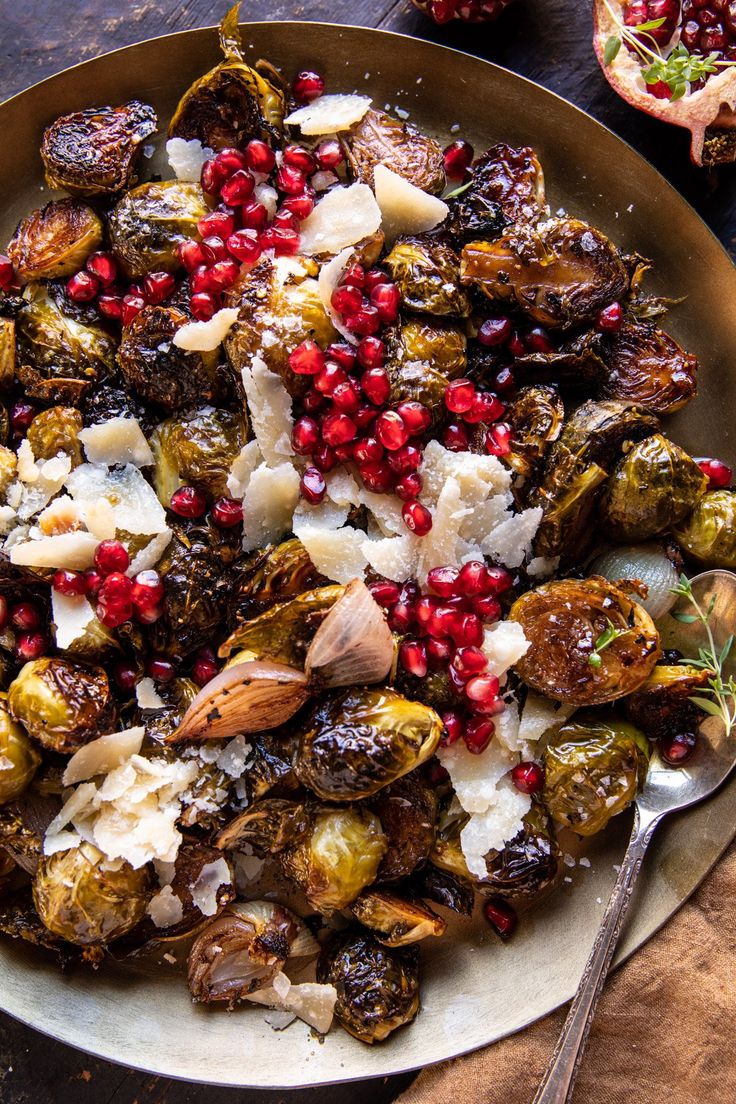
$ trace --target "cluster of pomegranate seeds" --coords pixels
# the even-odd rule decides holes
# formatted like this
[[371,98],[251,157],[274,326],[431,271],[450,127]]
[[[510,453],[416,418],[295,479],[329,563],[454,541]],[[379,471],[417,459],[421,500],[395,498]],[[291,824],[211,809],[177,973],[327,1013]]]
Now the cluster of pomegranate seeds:
[[[192,520],[200,519],[207,513],[208,507],[207,499],[202,491],[192,486],[185,485],[177,489],[170,498],[170,509],[178,516]],[[224,496],[214,502],[209,511],[211,520],[220,528],[226,529],[234,527],[242,523],[243,513],[241,503],[231,498]]]
[[702,457],[704,458],[695,458],[698,465],[708,479],[708,490],[722,489],[730,486],[733,478],[733,472],[731,468],[719,459]]
[[23,600],[10,604],[5,596],[0,595],[0,632],[10,629],[15,633],[14,653],[21,662],[26,662],[43,656],[48,648],[48,638],[41,628],[43,618],[41,609],[37,603],[31,600]]
[[677,27],[680,16],[680,0],[628,0],[623,9],[623,19],[626,27],[635,27],[664,20],[661,25],[649,28],[646,32],[642,32],[643,41],[651,46],[652,40],[661,46],[667,45],[672,37]]
[[131,579],[125,573],[130,566],[130,556],[121,542],[114,540],[104,540],[95,549],[94,567],[86,571],[58,570],[52,578],[53,589],[58,593],[70,597],[87,596],[95,600],[97,617],[107,628],[115,628],[134,618],[144,624],[152,623],[160,618],[163,612],[164,585],[156,570],[143,570]]
[[446,388],[444,398],[445,404],[448,410],[459,417],[460,421],[453,421],[445,429],[442,442],[445,447],[452,451],[464,451],[468,449],[470,438],[467,425],[473,426],[482,423],[488,426],[484,441],[486,451],[490,454],[498,456],[506,455],[510,451],[512,439],[512,431],[509,424],[498,422],[505,411],[505,405],[495,393],[476,389],[475,383],[468,379],[462,378],[451,381]]
[[458,19],[468,22],[482,22],[495,20],[512,0],[414,0],[415,6],[426,12],[438,24],[444,24],[454,19]]
[[518,917],[512,906],[502,899],[494,898],[485,902],[483,909],[485,918],[503,940],[508,940],[514,933],[518,925]]
[[[698,53],[707,55],[712,52],[722,53],[727,60],[736,60],[736,4],[731,0],[684,0],[682,7],[683,26],[681,32],[681,41],[690,53]],[[676,7],[675,0],[669,0],[669,6]]]
[[118,269],[115,257],[108,252],[95,252],[87,260],[84,269],[70,277],[66,285],[66,293],[72,301],[78,303],[94,303],[100,315],[109,320],[128,326],[146,305],[163,303],[174,292],[177,282],[173,275],[164,271],[152,272],[145,276],[142,283],[131,284],[126,287],[116,282],[118,277]]

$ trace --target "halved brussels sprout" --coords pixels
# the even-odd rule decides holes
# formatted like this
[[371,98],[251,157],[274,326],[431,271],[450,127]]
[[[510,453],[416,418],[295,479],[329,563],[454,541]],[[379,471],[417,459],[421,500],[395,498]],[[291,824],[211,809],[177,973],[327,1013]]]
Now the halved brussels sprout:
[[226,14],[220,26],[220,44],[225,60],[194,82],[181,99],[169,124],[169,137],[178,137],[188,140],[197,139],[205,146],[215,150],[231,147],[240,148],[251,138],[278,139],[283,135],[283,121],[285,113],[285,98],[283,92],[258,69],[266,69],[263,62],[252,68],[244,62],[238,21],[239,3]]
[[275,545],[270,545],[253,553],[240,572],[234,597],[236,621],[240,623],[251,619],[278,602],[295,597],[313,588],[320,587],[327,582],[314,566],[305,548],[296,537]]
[[608,370],[603,383],[604,392],[612,397],[629,401],[658,414],[671,414],[685,406],[695,395],[697,387],[698,360],[694,355],[686,353],[676,341],[650,321],[626,320],[619,331],[608,338],[606,358]]
[[394,882],[409,876],[428,858],[434,841],[437,816],[437,799],[433,790],[420,776],[420,772],[411,772],[380,790],[371,803],[380,820],[388,842],[388,847],[377,876],[381,882]]
[[43,842],[48,826],[62,807],[61,794],[63,789],[60,770],[42,761],[30,783],[17,797],[4,804],[0,804],[0,844],[23,870],[32,875],[37,869],[43,848]]
[[364,888],[373,882],[387,848],[387,843],[378,818],[368,810],[355,804],[340,808],[322,807],[315,812],[307,833],[294,845],[279,852],[284,874],[298,885],[314,909],[327,915],[350,905]]
[[649,758],[649,745],[643,734],[631,724],[614,716],[598,716],[594,714],[581,714],[560,728],[551,738],[544,752],[545,779],[543,799],[554,820],[585,836],[592,835],[603,829],[610,819],[628,806],[634,799],[646,776]]
[[207,529],[174,527],[172,540],[156,568],[165,584],[166,599],[163,616],[151,626],[151,640],[155,647],[174,656],[183,656],[211,642],[218,634],[227,610],[231,580],[222,567],[207,538]]
[[52,201],[23,218],[6,250],[14,265],[18,277],[23,282],[70,276],[83,267],[88,256],[100,248],[103,240],[103,223],[91,207],[77,200],[66,199]]
[[312,828],[312,810],[300,802],[277,798],[265,798],[255,803],[237,816],[221,830],[216,839],[216,846],[222,850],[239,849],[245,844],[250,845],[258,855],[276,854],[299,843]]
[[585,580],[567,579],[544,584],[518,598],[511,607],[509,618],[519,623],[530,643],[529,649],[516,665],[517,674],[528,684],[548,697],[578,706],[602,704],[627,695],[639,687],[651,673],[660,655],[659,635],[649,615],[621,589],[602,578],[595,576]]
[[36,460],[46,460],[51,459],[62,453],[68,455],[72,461],[72,466],[76,468],[82,461],[82,451],[78,436],[83,425],[81,413],[75,407],[55,406],[38,413],[34,418],[27,432],[27,438]]
[[556,441],[562,432],[564,416],[564,406],[556,388],[542,385],[531,385],[521,389],[506,410],[505,419],[513,428],[511,451],[506,458],[513,470],[526,477],[531,477],[548,452],[550,445]]
[[390,330],[386,338],[388,349],[386,366],[391,382],[391,400],[393,404],[406,400],[423,402],[439,417],[444,410],[444,393],[448,382],[465,374],[467,363],[467,341],[465,333],[458,326],[426,318],[412,318],[403,320]]
[[242,781],[249,806],[271,792],[288,793],[299,787],[293,771],[293,760],[297,745],[297,734],[290,728],[255,734],[249,737],[250,750],[246,761]]
[[335,1017],[349,1033],[364,1043],[372,1044],[383,1040],[393,1031],[411,1022],[419,1011],[419,955],[417,946],[389,949],[368,935],[348,931],[336,936],[322,951],[317,966],[317,981],[334,985],[338,993],[335,1008]]
[[203,407],[168,419],[158,426],[150,441],[155,460],[153,481],[159,499],[167,509],[170,505],[172,494],[184,484],[196,486],[214,499],[227,495],[227,480],[233,462],[247,441],[248,429],[246,415],[212,407]]
[[262,613],[240,625],[220,647],[219,656],[231,657],[228,666],[254,659],[266,659],[282,663],[300,670],[304,668],[306,653],[315,634],[326,615],[344,592],[344,587],[336,584],[309,590],[288,601],[276,603]]
[[21,310],[16,321],[17,335],[17,376],[28,397],[54,403],[78,405],[89,389],[115,371],[115,341],[99,326],[80,323],[62,311],[42,286],[33,287],[31,298]]
[[59,657],[45,657],[25,664],[9,687],[7,700],[10,713],[25,729],[28,734],[49,750],[70,754],[89,741],[107,730],[106,726],[113,721],[114,703],[105,671],[99,667],[90,667]]
[[14,721],[9,711],[6,696],[2,695],[0,699],[0,806],[14,800],[27,788],[41,761],[40,755],[20,725]]
[[460,286],[460,273],[459,258],[454,249],[436,235],[422,234],[416,236],[400,238],[386,258],[385,263],[400,291],[403,304],[406,309],[440,316],[468,317],[471,306],[467,292]]
[[124,861],[108,867],[101,852],[91,844],[84,842],[77,847],[42,858],[33,882],[33,900],[42,922],[52,933],[69,942],[83,947],[103,947],[130,931],[143,917],[150,895],[149,875],[146,867],[137,870]]
[[430,936],[443,936],[448,925],[432,909],[420,902],[400,897],[390,891],[379,889],[370,889],[363,892],[352,904],[351,910],[355,918],[364,926],[371,929],[376,939],[385,946],[398,947],[410,945]]
[[590,322],[603,307],[623,297],[629,288],[630,277],[623,259],[613,244],[598,230],[581,221],[573,219],[552,219],[537,231],[520,224],[494,242],[474,241],[464,246],[461,256],[461,277],[463,282],[479,286],[490,299],[517,307],[535,321],[551,328],[565,328]]
[[436,142],[422,133],[410,123],[401,121],[381,111],[369,109],[358,124],[354,126],[343,141],[350,170],[356,179],[373,187],[375,166],[381,164],[420,189],[435,194],[442,193],[446,181],[442,150]]
[[709,568],[723,568],[736,571],[736,492],[728,490],[717,490],[706,493],[699,501],[690,516],[673,529],[673,534],[680,545],[693,560]]
[[407,885],[417,896],[427,899],[448,909],[463,917],[471,917],[474,909],[475,893],[467,874],[463,877],[441,869],[431,862],[415,871]]
[[111,195],[131,187],[135,182],[136,163],[144,141],[157,131],[157,118],[153,108],[135,99],[117,107],[91,108],[59,117],[44,132],[41,148],[47,183],[50,188],[61,189],[77,196]]
[[111,247],[123,273],[130,278],[142,277],[153,271],[178,272],[181,268],[177,247],[186,240],[199,238],[197,222],[210,211],[200,184],[173,180],[169,181],[144,183],[127,192],[110,213],[108,223]]
[[666,531],[689,515],[706,490],[708,480],[695,461],[681,448],[659,433],[635,444],[613,470],[601,504],[601,517],[606,530],[615,540],[620,542],[645,540]]
[[34,906],[31,890],[28,885],[0,899],[0,932],[10,938],[22,940],[33,945],[56,951],[60,956],[63,965],[69,956],[61,953],[60,940],[42,922]]
[[700,694],[712,673],[706,669],[696,668],[684,663],[675,665],[657,664],[649,677],[635,692],[625,699],[626,716],[651,739],[658,739],[682,732],[693,732],[697,729],[700,716],[698,708],[691,700],[691,696]]
[[189,318],[175,306],[146,306],[124,330],[117,360],[127,384],[143,400],[171,412],[213,399],[218,391],[217,366],[217,353],[204,353],[183,350],[173,344],[173,337],[180,328],[189,322]]
[[489,149],[473,163],[470,172],[470,186],[462,191],[451,203],[450,226],[455,236],[462,241],[480,238],[493,238],[499,234],[511,223],[535,221],[543,211],[545,198],[542,168],[533,150],[527,147],[514,148],[501,142]]
[[608,371],[604,355],[603,336],[595,331],[587,330],[581,333],[555,335],[557,339],[551,351],[547,352],[528,350],[514,358],[514,369],[520,378],[530,382],[558,384],[572,391],[599,391]]
[[410,701],[391,689],[355,689],[322,699],[305,722],[294,768],[301,782],[324,800],[351,801],[367,797],[419,766],[435,753],[442,730],[442,722],[434,710],[418,702]]

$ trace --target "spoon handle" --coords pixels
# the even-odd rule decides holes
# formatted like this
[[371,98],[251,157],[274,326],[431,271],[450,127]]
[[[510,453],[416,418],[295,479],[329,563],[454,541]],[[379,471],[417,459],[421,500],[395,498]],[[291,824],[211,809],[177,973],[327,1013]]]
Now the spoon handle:
[[554,1052],[532,1104],[567,1104],[572,1092],[594,1014],[616,946],[623,922],[642,863],[643,858],[659,818],[643,818],[637,806],[630,841],[617,879],[573,1001]]

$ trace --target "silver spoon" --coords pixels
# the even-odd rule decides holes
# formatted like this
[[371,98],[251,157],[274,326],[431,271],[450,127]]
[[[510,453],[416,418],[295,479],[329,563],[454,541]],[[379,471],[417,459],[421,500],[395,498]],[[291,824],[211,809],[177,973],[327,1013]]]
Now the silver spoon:
[[[609,969],[644,856],[657,825],[670,813],[684,809],[709,797],[721,786],[732,770],[736,761],[736,730],[728,740],[723,720],[708,715],[700,727],[698,741],[692,756],[682,768],[668,767],[655,752],[652,758],[646,782],[636,801],[633,830],[621,868],[555,1050],[532,1104],[566,1104],[570,1099],[596,1007]],[[718,650],[736,629],[736,574],[723,570],[712,570],[691,579],[693,592],[701,607],[707,609],[711,599],[716,599],[709,622]],[[664,647],[678,648],[685,656],[696,656],[704,641],[704,630],[701,624],[684,624],[666,615],[667,628],[661,632]],[[734,656],[725,663],[725,672],[732,675],[734,668]],[[690,612],[684,599],[674,608]]]

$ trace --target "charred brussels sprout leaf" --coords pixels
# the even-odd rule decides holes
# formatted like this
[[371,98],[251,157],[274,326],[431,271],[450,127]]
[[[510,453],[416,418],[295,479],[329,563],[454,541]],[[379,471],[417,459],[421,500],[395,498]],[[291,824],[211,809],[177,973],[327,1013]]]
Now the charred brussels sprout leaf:
[[296,735],[290,730],[281,729],[249,736],[250,751],[246,760],[244,773],[242,779],[249,805],[272,792],[287,793],[296,789],[298,785],[293,769],[292,761],[297,745]]
[[276,798],[266,798],[257,802],[240,814],[221,830],[216,840],[217,847],[223,850],[238,849],[244,844],[251,846],[259,855],[276,854],[299,843],[311,829],[313,820],[312,811],[300,802]]
[[172,494],[183,484],[196,486],[214,499],[227,494],[227,479],[233,462],[239,454],[247,439],[247,422],[244,416],[222,409],[206,407],[169,418],[159,426],[150,441],[155,460],[154,485],[160,501],[168,509]]
[[465,374],[467,362],[465,333],[457,326],[427,318],[410,318],[402,321],[387,334],[388,353],[386,366],[391,382],[391,402],[396,403],[404,400],[421,401],[439,417],[444,410],[444,392],[448,382]]
[[371,929],[378,942],[390,947],[399,947],[417,943],[428,936],[443,936],[448,925],[434,911],[420,902],[404,898],[386,890],[370,889],[361,894],[353,904],[351,910],[355,918],[364,926]]
[[627,695],[639,687],[651,673],[660,654],[658,633],[649,615],[620,588],[599,577],[583,580],[569,579],[547,583],[521,596],[512,606],[509,617],[521,625],[531,646],[516,666],[516,671],[525,682],[548,697],[578,706],[602,704]]
[[685,664],[678,665],[658,664],[649,677],[635,692],[625,699],[626,715],[632,723],[644,731],[650,739],[660,739],[677,733],[692,732],[696,730],[700,716],[697,706],[690,700],[692,696],[697,696],[708,681],[710,673],[707,669],[696,668]]
[[323,950],[318,961],[317,976],[320,982],[333,984],[337,990],[335,1016],[344,1028],[357,1039],[368,1044],[382,1041],[394,1030],[411,1022],[419,1011],[419,956],[417,947],[389,949],[371,937],[347,931],[336,937]]
[[147,437],[151,434],[158,420],[151,408],[146,406],[118,384],[106,383],[89,391],[85,397],[83,415],[85,426],[97,425],[114,418],[132,418],[136,419]]
[[36,460],[52,459],[61,453],[68,455],[74,468],[82,462],[82,450],[77,436],[82,427],[82,415],[75,407],[54,406],[36,415],[28,430],[27,437]]
[[459,257],[451,246],[435,236],[425,234],[399,239],[386,259],[385,263],[400,291],[404,307],[409,310],[441,316],[467,317],[470,312],[470,299],[459,283]]
[[434,792],[420,777],[420,772],[411,772],[380,790],[371,803],[380,820],[388,842],[388,849],[379,869],[378,877],[381,882],[393,882],[407,877],[428,858],[434,842],[437,816],[437,799]]
[[83,267],[88,256],[102,245],[103,225],[97,214],[86,204],[73,199],[55,200],[26,216],[19,225],[13,238],[9,244],[7,252],[15,267],[18,277],[24,282],[70,276]]
[[521,379],[537,382],[548,382],[562,385],[573,391],[599,389],[607,374],[602,335],[593,330],[577,334],[556,334],[558,339],[552,352],[528,351],[515,359],[514,366]]
[[557,390],[550,386],[537,385],[522,388],[507,409],[505,418],[513,428],[512,446],[507,461],[516,472],[527,477],[532,476],[551,446],[558,438],[562,430],[564,415],[564,406]]
[[230,665],[256,659],[264,659],[279,662],[298,669],[303,669],[307,650],[317,630],[328,612],[345,591],[340,585],[331,585],[307,591],[289,601],[275,604],[261,614],[239,626],[219,649],[219,654],[224,657],[229,656],[237,649],[237,653],[230,661]]
[[[10,938],[22,940],[33,945],[61,952],[60,941],[42,922],[35,908],[30,887],[24,887],[0,900],[0,932]],[[62,964],[68,956],[62,955]]]
[[462,249],[461,274],[463,282],[479,286],[492,300],[509,304],[521,310],[536,322],[551,328],[565,328],[590,322],[601,308],[624,296],[629,287],[630,277],[623,259],[611,242],[599,231],[581,221],[570,219],[553,219],[537,230],[521,224],[494,242],[471,241]]
[[179,328],[190,321],[184,313],[172,306],[146,306],[125,329],[118,354],[119,365],[128,386],[143,400],[171,412],[214,398],[218,391],[216,353],[202,353],[182,350],[173,344],[173,338]]
[[502,143],[492,147],[473,163],[470,173],[470,187],[461,190],[451,202],[450,228],[457,239],[463,242],[478,238],[494,238],[512,223],[532,221],[538,217],[544,206],[544,180],[541,166],[533,150],[527,147],[514,148]]
[[62,189],[76,196],[111,195],[131,187],[135,182],[136,164],[143,142],[157,130],[157,117],[152,107],[134,100],[115,108],[109,106],[88,109],[60,117],[44,131],[41,152],[49,187]]
[[106,673],[102,668],[84,666],[73,661],[56,657],[47,657],[26,663],[9,687],[8,704],[11,715],[23,725],[29,735],[50,750],[70,754],[89,741],[105,731],[105,726],[113,720],[114,705]]
[[416,871],[407,885],[417,896],[428,899],[451,910],[460,916],[471,918],[473,912],[475,897],[474,889],[468,880],[468,874],[463,878],[429,863]]
[[707,479],[695,461],[681,448],[658,433],[633,446],[612,472],[602,503],[602,520],[609,534],[618,541],[641,541],[662,533],[688,516],[706,490]]
[[305,548],[296,537],[276,545],[271,545],[253,553],[239,576],[235,597],[237,622],[241,623],[250,619],[269,608],[277,602],[294,597],[310,589],[322,586],[327,581],[315,568]]
[[698,365],[696,357],[685,352],[676,341],[651,322],[627,320],[616,334],[609,336],[606,356],[608,370],[602,386],[605,393],[613,397],[629,401],[658,414],[671,414],[685,406],[696,394]]
[[197,223],[209,210],[200,184],[175,181],[143,183],[127,193],[114,208],[109,217],[109,232],[112,249],[124,274],[131,278],[141,277],[153,271],[177,272],[181,267],[177,247],[184,241],[199,237]]
[[[177,728],[189,706],[200,689],[190,678],[176,678],[168,683],[162,683],[157,686],[156,692],[164,705],[155,709],[142,709],[138,707],[136,711],[136,723],[145,726],[146,736],[157,743],[162,743]],[[163,754],[165,749],[157,747],[156,754]]]
[[692,514],[673,529],[674,536],[686,553],[695,561],[710,568],[736,569],[736,493],[728,490],[716,490],[705,494],[698,502]]
[[549,817],[542,806],[534,805],[524,818],[522,830],[498,852],[490,852],[485,858],[488,875],[480,884],[495,896],[514,898],[534,898],[550,886],[555,879],[559,866],[560,852]]
[[13,801],[25,790],[33,777],[41,761],[41,757],[22,728],[12,717],[9,711],[5,695],[0,698],[0,760],[3,764],[3,768],[0,772],[0,805]]
[[423,134],[410,123],[401,121],[383,112],[369,109],[358,124],[354,126],[344,141],[348,163],[353,175],[356,179],[373,187],[375,166],[381,164],[420,189],[435,194],[441,193],[445,185],[445,175],[442,151],[436,142]]
[[391,689],[351,689],[320,702],[305,722],[295,766],[297,777],[324,800],[349,801],[367,797],[419,766],[435,753],[442,730],[442,723],[434,710],[418,702],[410,701]]
[[183,528],[178,528],[157,569],[164,582],[166,597],[164,614],[152,627],[152,638],[157,648],[176,656],[183,656],[210,642],[217,633],[226,613],[231,580],[227,574],[222,572],[220,563],[202,531],[196,528],[188,532]]
[[543,799],[553,818],[581,835],[592,835],[603,829],[611,817],[625,809],[634,799],[646,776],[649,757],[648,743],[642,733],[632,725],[613,716],[602,718],[584,714],[567,723],[552,737],[544,752],[545,782]]

